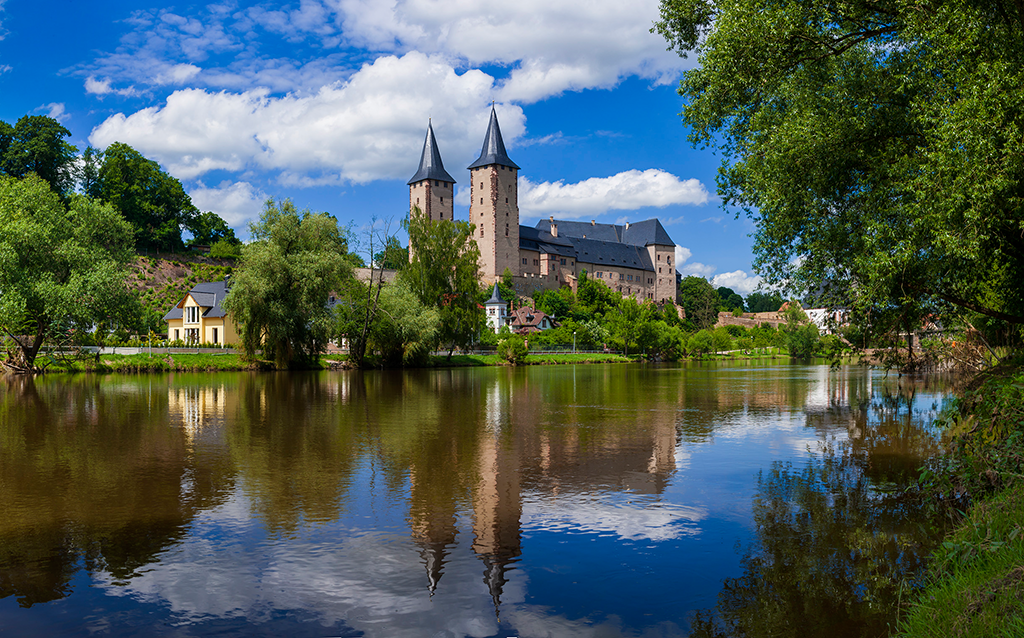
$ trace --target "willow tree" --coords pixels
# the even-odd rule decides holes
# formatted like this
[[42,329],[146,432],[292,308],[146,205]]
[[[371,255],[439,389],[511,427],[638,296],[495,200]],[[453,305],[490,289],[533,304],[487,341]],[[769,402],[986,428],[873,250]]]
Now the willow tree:
[[327,306],[330,293],[339,289],[343,281],[351,272],[346,260],[347,248],[346,234],[334,218],[326,213],[299,212],[289,199],[277,203],[268,199],[258,222],[250,225],[251,242],[242,248],[241,264],[234,273],[232,286],[222,305],[239,327],[240,344],[246,357],[252,360],[261,349],[264,357],[273,359],[279,369],[312,364],[325,351],[330,333],[331,313]]
[[771,284],[814,293],[830,304],[871,313],[873,327],[916,327],[924,314],[934,313],[949,320],[980,315],[1018,331],[1024,322],[1024,113],[1024,12],[1018,3],[1000,0],[961,0],[906,3],[895,0],[857,0],[839,3],[828,0],[661,0],[661,20],[654,26],[681,55],[696,54],[700,65],[686,73],[679,89],[685,100],[683,114],[695,146],[717,145],[725,156],[717,185],[725,206],[743,211],[756,221],[755,268]]

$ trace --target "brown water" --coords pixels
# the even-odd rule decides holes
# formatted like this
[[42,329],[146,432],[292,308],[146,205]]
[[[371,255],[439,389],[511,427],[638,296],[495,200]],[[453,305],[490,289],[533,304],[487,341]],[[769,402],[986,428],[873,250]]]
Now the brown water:
[[900,382],[861,368],[592,365],[381,372],[48,377],[0,382],[0,635],[627,636],[709,634],[883,636],[894,617],[897,599],[919,571],[930,543],[920,509],[898,495],[936,445],[929,425],[945,394],[941,387]]

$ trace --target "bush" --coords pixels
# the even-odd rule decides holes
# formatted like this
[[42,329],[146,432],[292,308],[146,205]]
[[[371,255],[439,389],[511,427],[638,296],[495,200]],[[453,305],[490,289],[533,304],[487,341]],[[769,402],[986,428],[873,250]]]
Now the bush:
[[524,363],[528,354],[528,349],[525,338],[521,335],[511,334],[499,342],[497,349],[497,355],[502,359],[512,365]]

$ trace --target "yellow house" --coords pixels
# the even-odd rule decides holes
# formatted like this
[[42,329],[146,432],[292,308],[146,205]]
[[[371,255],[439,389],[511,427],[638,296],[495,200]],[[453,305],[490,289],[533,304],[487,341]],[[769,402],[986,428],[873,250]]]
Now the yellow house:
[[168,324],[167,336],[170,341],[182,340],[194,344],[206,343],[218,345],[235,345],[238,340],[237,331],[234,323],[220,306],[229,288],[230,281],[227,276],[223,281],[196,284],[182,300],[165,315],[164,319]]

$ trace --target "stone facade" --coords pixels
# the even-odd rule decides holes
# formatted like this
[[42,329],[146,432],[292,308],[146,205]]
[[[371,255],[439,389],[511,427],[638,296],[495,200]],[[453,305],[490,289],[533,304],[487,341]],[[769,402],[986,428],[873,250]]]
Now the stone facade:
[[[490,286],[499,280],[507,268],[514,274],[517,294],[526,295],[538,289],[575,288],[583,272],[623,295],[659,302],[676,302],[678,293],[674,242],[656,218],[633,224],[618,225],[556,220],[553,216],[533,227],[519,225],[518,166],[507,156],[494,108],[479,158],[470,167],[470,201],[469,220],[474,226],[474,239],[480,252],[480,279]],[[454,180],[444,171],[431,126],[428,130],[418,171],[410,182],[410,209],[419,208],[432,220],[453,220]]]

